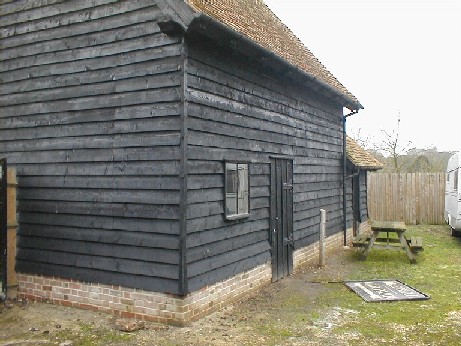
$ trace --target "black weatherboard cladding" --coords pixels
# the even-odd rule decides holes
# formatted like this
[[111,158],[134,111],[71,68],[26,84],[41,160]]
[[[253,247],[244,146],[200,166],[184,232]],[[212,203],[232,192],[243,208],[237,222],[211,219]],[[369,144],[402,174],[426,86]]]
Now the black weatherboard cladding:
[[162,13],[152,0],[124,1],[95,0],[97,1],[31,2],[6,3],[2,8],[2,42],[0,76],[2,82],[0,97],[1,106],[0,127],[2,133],[0,151],[16,167],[20,184],[18,192],[19,229],[18,238],[17,269],[22,272],[64,277],[174,293],[178,293],[180,179],[180,121],[181,39],[161,33],[155,19]]
[[[294,250],[318,241],[320,208],[326,209],[328,235],[342,231],[342,184],[342,106],[306,86],[304,77],[280,73],[289,69],[277,58],[268,64],[249,48],[242,51],[229,47],[239,41],[229,32],[215,32],[214,40],[192,30],[183,37],[177,32],[163,34],[156,23],[162,13],[152,0],[121,1],[96,0],[91,1],[30,2],[25,9],[14,3],[4,5],[0,24],[2,32],[0,105],[0,156],[5,156],[17,170],[19,180],[18,199],[19,222],[17,267],[19,271],[139,288],[182,295],[271,261],[269,235],[271,155],[293,158],[293,206]],[[242,161],[249,162],[250,216],[239,220],[226,220],[224,216],[224,161]]]
[[[341,205],[341,161],[342,145],[341,122],[341,107],[277,74],[277,66],[265,66],[252,62],[251,52],[246,56],[235,53],[225,46],[218,45],[213,41],[191,35],[189,45],[188,83],[189,87],[188,116],[188,167],[189,179],[188,202],[188,265],[189,287],[191,291],[270,261],[269,225],[270,189],[270,155],[290,156],[294,158],[294,228],[295,250],[318,241],[319,208],[328,210],[328,229],[331,234],[341,231],[342,216]],[[223,220],[224,200],[223,160],[237,161],[243,158],[250,163],[250,218],[231,222]]]

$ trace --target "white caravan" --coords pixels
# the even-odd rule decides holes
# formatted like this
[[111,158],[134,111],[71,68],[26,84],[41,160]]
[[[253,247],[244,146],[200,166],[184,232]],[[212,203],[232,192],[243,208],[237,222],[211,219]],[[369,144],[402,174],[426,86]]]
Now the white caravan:
[[445,197],[445,221],[450,225],[453,236],[461,236],[461,176],[460,178],[461,170],[461,151],[451,156],[447,165],[447,173]]

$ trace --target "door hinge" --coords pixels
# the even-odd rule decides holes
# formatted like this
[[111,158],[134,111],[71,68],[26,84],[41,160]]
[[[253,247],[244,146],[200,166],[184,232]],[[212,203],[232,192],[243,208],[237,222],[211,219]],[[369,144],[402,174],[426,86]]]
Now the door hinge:
[[283,244],[284,246],[286,245],[290,245],[293,249],[294,247],[294,239],[292,234],[289,238],[284,238]]
[[291,183],[283,183],[283,189],[293,189],[293,184]]

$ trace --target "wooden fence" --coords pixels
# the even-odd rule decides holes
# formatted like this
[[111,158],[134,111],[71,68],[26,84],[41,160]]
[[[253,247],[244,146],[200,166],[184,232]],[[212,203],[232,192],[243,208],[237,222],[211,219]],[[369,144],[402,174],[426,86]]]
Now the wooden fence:
[[368,202],[369,218],[372,220],[395,221],[403,221],[407,224],[444,224],[444,209],[445,187],[446,173],[368,173]]
[[[18,283],[15,270],[16,256],[16,239],[17,227],[18,227],[16,215],[17,211],[16,207],[17,185],[16,170],[8,168],[7,171],[7,176],[6,203],[7,207],[6,216],[6,230],[4,229],[0,230],[2,232],[6,232],[6,244],[2,244],[2,252],[6,250],[6,266],[2,263],[2,271],[6,269],[6,286],[1,289],[6,291],[6,298],[13,299],[17,298],[17,293]],[[4,260],[5,256],[1,259]]]

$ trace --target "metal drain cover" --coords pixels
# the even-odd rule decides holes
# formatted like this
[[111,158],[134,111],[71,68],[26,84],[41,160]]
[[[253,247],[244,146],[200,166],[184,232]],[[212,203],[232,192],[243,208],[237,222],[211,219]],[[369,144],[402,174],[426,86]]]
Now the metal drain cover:
[[345,285],[368,302],[398,301],[407,300],[426,300],[431,297],[413,288],[398,280],[370,280],[368,281],[344,281]]

